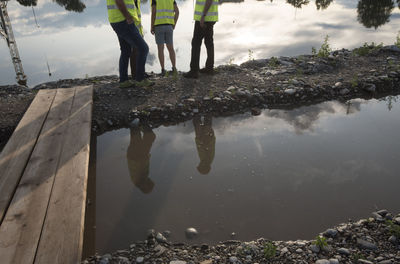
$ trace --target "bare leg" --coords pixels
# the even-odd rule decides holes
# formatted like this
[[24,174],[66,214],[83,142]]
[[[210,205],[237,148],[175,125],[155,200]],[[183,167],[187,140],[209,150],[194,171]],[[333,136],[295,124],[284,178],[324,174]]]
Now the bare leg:
[[166,44],[169,54],[169,55],[172,65],[173,68],[176,69],[176,56],[173,46],[173,44]]
[[158,50],[158,56],[162,71],[163,70],[165,69],[164,62],[164,44],[157,44]]

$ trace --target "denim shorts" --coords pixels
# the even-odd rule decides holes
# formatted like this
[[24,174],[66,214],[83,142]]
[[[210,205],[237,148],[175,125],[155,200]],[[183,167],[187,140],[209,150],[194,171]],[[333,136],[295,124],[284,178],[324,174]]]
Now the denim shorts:
[[156,44],[173,44],[173,26],[171,25],[158,25],[154,27]]

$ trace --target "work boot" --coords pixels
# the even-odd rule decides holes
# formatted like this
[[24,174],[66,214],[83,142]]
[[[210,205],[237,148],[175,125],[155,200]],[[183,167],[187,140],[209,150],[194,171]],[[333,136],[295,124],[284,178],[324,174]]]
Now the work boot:
[[119,88],[123,89],[133,87],[134,85],[134,83],[130,80],[126,80],[128,81],[120,82],[119,84]]
[[184,74],[183,73],[183,77],[187,78],[196,79],[197,79],[199,75],[198,72],[199,71],[190,70],[190,71]]
[[176,68],[177,67],[172,67],[172,75],[174,79],[177,79],[178,77],[178,72]]
[[199,70],[199,72],[204,74],[213,75],[215,74],[215,72],[213,68],[203,68]]
[[166,69],[162,69],[161,72],[161,76],[166,77],[168,76],[168,73],[164,70]]
[[155,83],[151,81],[147,80],[149,79],[144,79],[141,81],[135,81],[135,85],[136,87],[140,87],[144,88],[153,86]]

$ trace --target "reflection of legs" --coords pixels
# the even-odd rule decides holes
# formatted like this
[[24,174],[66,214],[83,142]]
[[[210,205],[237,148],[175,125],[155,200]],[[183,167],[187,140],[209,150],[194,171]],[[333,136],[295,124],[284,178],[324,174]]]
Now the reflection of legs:
[[205,44],[207,51],[206,69],[213,69],[214,63],[214,49],[213,36],[213,32],[214,22],[210,22],[212,23],[206,23],[205,34],[204,32],[205,38]]
[[176,55],[174,49],[173,44],[166,44],[169,54],[169,55],[173,69],[177,68],[176,67]]
[[164,44],[157,44],[158,50],[158,56],[162,72],[165,68],[164,59]]
[[196,20],[195,24],[192,42],[191,58],[191,62],[190,65],[191,71],[198,71],[199,69],[199,65],[200,55],[202,40],[204,36],[203,31],[198,20],[197,22]]
[[132,79],[135,79],[136,67],[136,60],[137,54],[138,52],[136,48],[133,48],[132,51],[130,58],[130,62],[131,72]]

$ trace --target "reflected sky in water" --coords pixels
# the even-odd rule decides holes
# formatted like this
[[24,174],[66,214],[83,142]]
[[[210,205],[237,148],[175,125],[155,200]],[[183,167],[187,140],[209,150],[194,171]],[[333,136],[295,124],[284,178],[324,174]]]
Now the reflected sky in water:
[[[327,228],[346,221],[350,218],[368,217],[373,210],[384,208],[394,212],[400,212],[400,205],[394,197],[398,196],[400,161],[399,151],[400,147],[400,105],[397,97],[390,97],[383,101],[352,100],[348,103],[329,102],[290,110],[266,110],[256,117],[246,114],[224,118],[200,117],[173,127],[161,127],[153,130],[148,127],[121,130],[107,133],[97,138],[96,189],[96,249],[101,253],[127,247],[132,242],[146,239],[146,230],[152,228],[160,231],[171,230],[171,241],[183,241],[193,243],[211,243],[231,239],[231,232],[237,233],[236,239],[250,240],[262,237],[276,240],[299,239],[310,239]],[[187,227],[196,227],[201,235],[192,241],[186,240],[184,232]]]
[[[328,33],[332,48],[353,48],[361,45],[367,41],[388,44],[393,44],[400,26],[400,14],[398,6],[394,3],[385,22],[377,27],[365,28],[365,17],[360,19],[357,11],[358,1],[350,0],[335,0],[325,9],[318,10],[315,2],[311,1],[300,9],[282,0],[264,1],[247,0],[239,3],[224,2],[219,8],[220,20],[215,27],[215,36],[216,64],[241,63],[251,58],[263,58],[272,56],[310,54],[312,46],[319,47]],[[33,15],[32,8],[19,5],[16,1],[9,1],[8,8],[24,69],[30,86],[43,82],[67,78],[82,78],[89,76],[117,74],[118,68],[119,50],[118,41],[108,22],[105,2],[101,0],[84,0],[86,7],[83,13],[70,12],[49,0],[40,0],[34,8],[37,20],[37,26]],[[174,35],[174,44],[176,49],[178,70],[188,71],[193,28],[193,1],[178,1],[180,16]],[[149,45],[150,51],[146,67],[147,71],[159,71],[159,67],[154,36],[149,33],[150,21],[149,2],[143,2],[142,7],[143,24],[145,31],[145,39]],[[15,83],[15,74],[6,43],[2,41],[0,52],[0,85]],[[370,16],[376,14],[375,10],[368,10],[362,13]],[[202,48],[201,64],[205,62],[205,48]],[[50,68],[51,78],[47,68],[47,60]],[[378,10],[388,10],[386,6]],[[368,4],[369,0],[359,1]],[[166,67],[170,67],[168,59]]]

